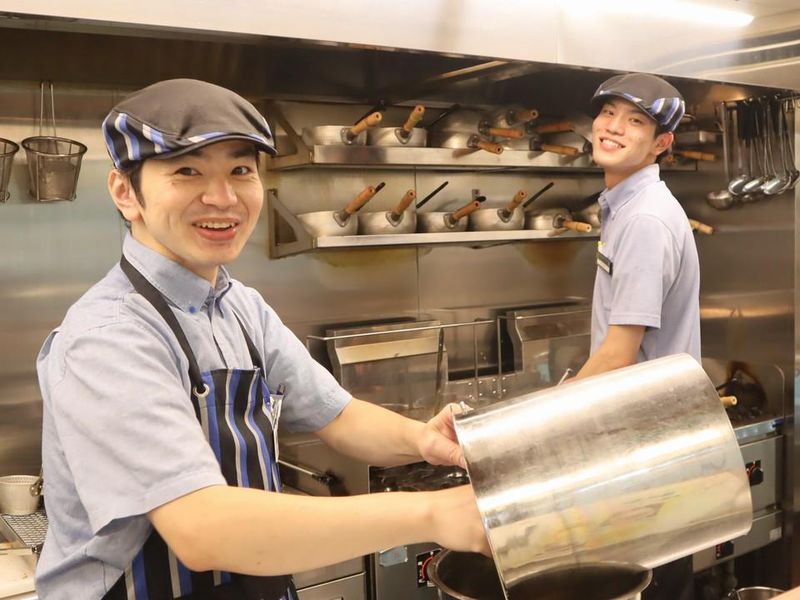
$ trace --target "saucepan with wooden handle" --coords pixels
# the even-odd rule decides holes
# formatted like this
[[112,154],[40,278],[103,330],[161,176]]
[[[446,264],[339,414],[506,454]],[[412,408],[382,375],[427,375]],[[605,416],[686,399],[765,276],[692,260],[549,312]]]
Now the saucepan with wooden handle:
[[385,183],[382,182],[376,186],[367,186],[342,209],[333,211],[316,211],[297,215],[297,217],[311,234],[316,237],[355,235],[358,230],[358,217],[356,213],[379,191],[384,187]]
[[309,145],[365,145],[367,138],[366,132],[369,128],[377,125],[383,118],[381,113],[376,111],[362,119],[352,126],[330,125],[325,125],[309,127],[304,128],[302,134],[303,141]]

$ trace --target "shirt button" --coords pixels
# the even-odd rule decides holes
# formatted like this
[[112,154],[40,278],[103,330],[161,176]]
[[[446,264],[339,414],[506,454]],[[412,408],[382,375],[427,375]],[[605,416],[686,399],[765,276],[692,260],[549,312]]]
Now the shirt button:
[[192,314],[196,314],[198,309],[195,306],[191,305],[189,307],[189,312]]

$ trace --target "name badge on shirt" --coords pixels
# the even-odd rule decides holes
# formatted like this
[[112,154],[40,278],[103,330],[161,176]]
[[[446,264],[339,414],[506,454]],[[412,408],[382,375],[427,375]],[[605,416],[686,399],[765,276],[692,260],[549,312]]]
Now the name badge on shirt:
[[596,260],[597,266],[606,271],[609,275],[613,275],[613,261],[602,253],[603,246],[603,242],[598,242],[598,248],[596,254]]

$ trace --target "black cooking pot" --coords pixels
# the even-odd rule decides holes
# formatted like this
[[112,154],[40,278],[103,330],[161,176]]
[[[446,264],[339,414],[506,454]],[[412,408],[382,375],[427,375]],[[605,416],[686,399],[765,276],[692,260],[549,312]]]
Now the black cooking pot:
[[[652,575],[650,570],[641,566],[616,563],[597,563],[591,564],[570,565],[541,572],[508,589],[508,600],[637,600],[641,591],[649,585]],[[441,552],[432,560],[427,569],[427,575],[438,588],[440,600],[505,600],[502,584],[492,559],[480,554],[457,552],[446,550]]]

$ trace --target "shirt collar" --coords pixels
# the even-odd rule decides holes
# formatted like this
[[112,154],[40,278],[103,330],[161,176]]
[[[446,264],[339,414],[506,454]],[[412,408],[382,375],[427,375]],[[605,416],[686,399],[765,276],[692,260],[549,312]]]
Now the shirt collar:
[[127,232],[123,245],[123,254],[134,267],[170,302],[183,311],[195,312],[205,303],[221,298],[231,286],[230,275],[224,267],[219,268],[216,284],[213,288],[210,283],[177,263],[167,258],[134,239],[131,234]]
[[612,215],[630,200],[646,186],[656,182],[660,181],[660,169],[659,164],[655,163],[644,167],[629,176],[617,185],[611,189],[605,189],[601,194],[598,201],[602,207],[609,211]]

